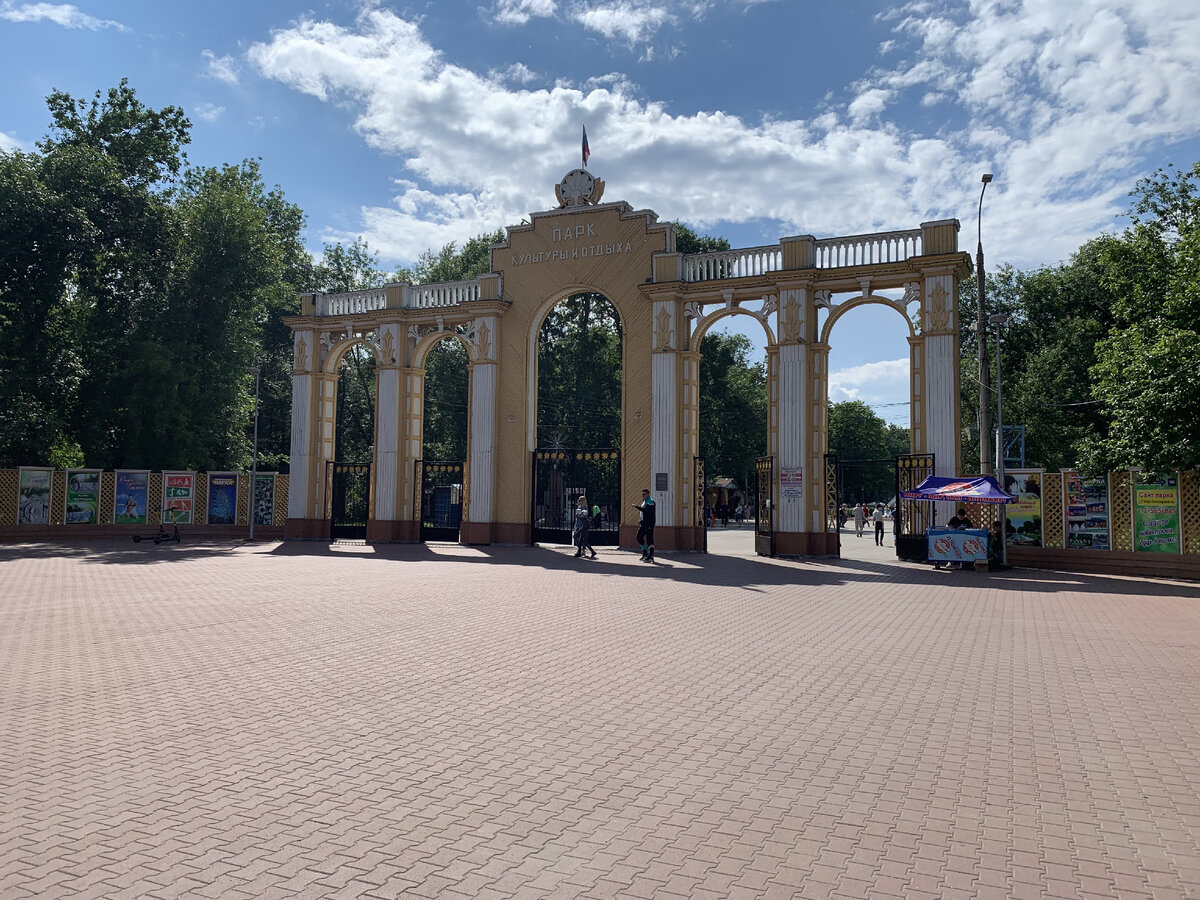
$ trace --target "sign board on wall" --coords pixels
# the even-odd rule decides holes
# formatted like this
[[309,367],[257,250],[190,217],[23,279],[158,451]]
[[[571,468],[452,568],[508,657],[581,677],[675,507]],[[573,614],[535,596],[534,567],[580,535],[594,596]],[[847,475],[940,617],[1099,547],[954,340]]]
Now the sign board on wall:
[[135,471],[119,470],[115,473],[114,520],[115,524],[132,525],[145,525],[147,521],[149,472],[142,470]]
[[238,478],[236,473],[228,472],[224,473],[210,473],[208,479],[208,499],[207,520],[208,524],[232,525],[236,523]]
[[1042,470],[1013,470],[1005,473],[1004,491],[1017,497],[1017,502],[1004,507],[1007,520],[1007,541],[1012,545],[1041,546],[1043,530],[1042,525],[1042,504],[1041,500]]
[[803,474],[802,467],[781,467],[780,472],[781,495],[783,499],[798,499],[803,497]]
[[255,482],[253,490],[253,512],[255,525],[272,525],[274,520],[275,486],[276,473],[260,473],[255,474]]
[[1109,523],[1109,491],[1107,478],[1085,479],[1076,471],[1064,470],[1064,531],[1067,549],[1110,550]]
[[98,516],[100,499],[100,469],[72,469],[67,471],[66,503],[64,513],[65,524],[97,524],[99,520]]
[[18,524],[23,525],[49,525],[50,494],[53,469],[42,467],[21,467],[19,472],[18,505]]
[[1135,473],[1133,490],[1134,550],[1140,552],[1169,553],[1176,554],[1181,553],[1178,476],[1173,473],[1162,475]]
[[194,502],[195,474],[191,472],[164,472],[162,473],[163,481],[163,496],[162,523],[167,524],[192,524]]

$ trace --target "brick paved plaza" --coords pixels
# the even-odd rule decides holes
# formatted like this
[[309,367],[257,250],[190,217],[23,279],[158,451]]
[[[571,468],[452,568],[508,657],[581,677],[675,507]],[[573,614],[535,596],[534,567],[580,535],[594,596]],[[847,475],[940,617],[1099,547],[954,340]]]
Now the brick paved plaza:
[[1200,892],[1200,585],[1019,570],[993,575],[934,571],[847,546],[860,559],[807,564],[715,555],[666,558],[653,567],[613,550],[588,563],[549,549],[296,544],[163,546],[104,543],[77,548],[0,545],[0,897],[632,897],[1184,897]]

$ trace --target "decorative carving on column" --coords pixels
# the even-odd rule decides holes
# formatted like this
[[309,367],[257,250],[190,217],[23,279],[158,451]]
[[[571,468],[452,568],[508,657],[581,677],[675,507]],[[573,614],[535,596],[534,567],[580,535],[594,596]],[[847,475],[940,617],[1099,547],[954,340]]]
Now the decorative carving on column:
[[701,302],[695,301],[689,301],[684,304],[684,312],[685,316],[691,319],[698,320],[702,319],[704,315]]
[[295,346],[294,363],[293,374],[304,374],[307,370],[307,343],[304,336],[300,334]]
[[786,342],[796,342],[800,340],[801,336],[800,306],[794,294],[790,294],[784,302],[781,317],[781,325],[782,339]]
[[393,331],[390,328],[384,332],[382,340],[380,343],[381,359],[381,364],[385,366],[392,366],[396,365]]
[[476,361],[489,361],[492,357],[492,343],[490,339],[490,330],[486,322],[479,321],[473,333],[473,345],[475,352],[474,357]]
[[814,291],[814,304],[817,308],[830,309],[832,306],[832,291],[825,289]]
[[901,302],[905,308],[913,302],[920,300],[921,294],[921,283],[915,281],[904,283],[904,292]]
[[672,350],[673,330],[670,326],[672,317],[668,309],[662,308],[656,318],[654,334],[654,349],[658,351]]
[[774,294],[764,295],[762,299],[763,304],[760,311],[756,314],[765,324],[768,320],[768,317],[777,311],[778,307],[778,297]]
[[947,334],[951,332],[950,325],[953,310],[952,301],[952,296],[941,283],[936,283],[930,293],[931,304],[926,310],[926,327],[924,334],[928,335]]

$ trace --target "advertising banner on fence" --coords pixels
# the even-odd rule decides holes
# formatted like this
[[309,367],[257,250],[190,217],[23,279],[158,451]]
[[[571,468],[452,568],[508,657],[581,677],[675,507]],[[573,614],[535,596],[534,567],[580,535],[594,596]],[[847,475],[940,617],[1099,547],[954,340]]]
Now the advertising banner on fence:
[[255,477],[255,481],[253,493],[253,506],[254,524],[269,526],[273,524],[274,518],[275,486],[275,473],[258,473]]
[[237,499],[237,473],[210,473],[208,477],[208,507],[207,520],[208,524],[216,524],[231,525],[236,523]]
[[66,502],[64,520],[66,524],[98,524],[98,516],[100,497],[100,470],[67,470]]
[[1005,507],[1007,518],[1007,539],[1009,544],[1016,545],[1040,546],[1042,542],[1041,470],[1013,470],[1006,473],[1004,489],[1008,493],[1017,497],[1017,502]]
[[1134,509],[1134,551],[1177,554],[1181,552],[1178,478],[1175,474],[1163,475],[1154,475],[1135,473],[1133,505]]
[[18,506],[18,524],[23,525],[49,525],[50,494],[53,469],[38,467],[21,467],[19,471]]
[[1093,480],[1085,479],[1077,472],[1064,470],[1064,506],[1065,516],[1064,529],[1067,549],[1110,550],[1109,523],[1109,506],[1108,483],[1106,478]]
[[118,470],[115,475],[114,523],[124,525],[147,525],[149,472],[142,470],[134,471]]
[[164,472],[162,473],[163,481],[163,499],[162,522],[166,524],[192,524],[194,501],[195,475],[191,472]]

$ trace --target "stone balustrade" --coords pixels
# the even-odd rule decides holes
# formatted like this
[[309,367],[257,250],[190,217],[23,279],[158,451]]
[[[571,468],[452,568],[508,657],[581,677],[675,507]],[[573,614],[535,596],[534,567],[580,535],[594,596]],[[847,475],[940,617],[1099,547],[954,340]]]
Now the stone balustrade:
[[387,308],[387,297],[385,287],[365,290],[331,294],[315,294],[315,314],[322,317],[329,316],[341,316],[350,314],[371,312]]
[[379,311],[388,308],[388,293],[399,291],[400,308],[411,309],[427,309],[451,307],[480,298],[480,283],[477,279],[463,281],[418,285],[393,284],[385,287],[341,293],[313,295],[315,315],[319,317],[332,317]]
[[477,300],[480,296],[480,285],[477,278],[463,281],[417,285],[403,285],[401,308],[415,309],[442,308],[456,306],[462,303]]
[[922,254],[922,231],[918,229],[858,235],[818,240],[815,244],[815,265],[819,268],[829,268],[873,264],[901,262]]
[[720,251],[684,256],[683,277],[684,282],[697,282],[759,275],[782,270],[782,250],[779,244],[735,250]]

